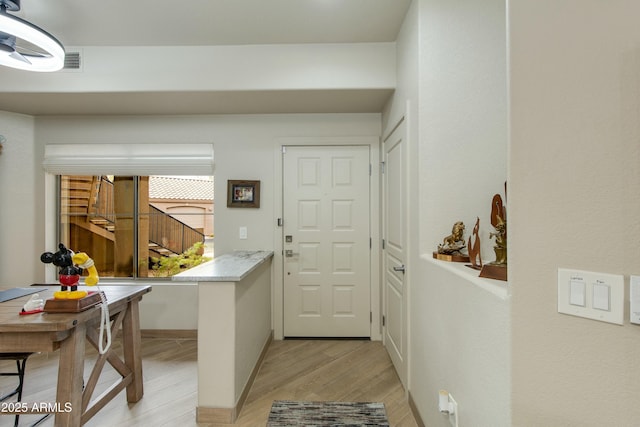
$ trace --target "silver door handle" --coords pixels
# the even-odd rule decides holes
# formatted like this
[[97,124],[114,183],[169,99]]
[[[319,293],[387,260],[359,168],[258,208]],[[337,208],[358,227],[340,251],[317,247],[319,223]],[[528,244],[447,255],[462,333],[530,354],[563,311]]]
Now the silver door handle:
[[291,250],[285,250],[285,257],[291,257],[299,255],[299,253],[295,253]]
[[393,267],[393,271],[405,273],[405,266],[403,265],[399,267]]

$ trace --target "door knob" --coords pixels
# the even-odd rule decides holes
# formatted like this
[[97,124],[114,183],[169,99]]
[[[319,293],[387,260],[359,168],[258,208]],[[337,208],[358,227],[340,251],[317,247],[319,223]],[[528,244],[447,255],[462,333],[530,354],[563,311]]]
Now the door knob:
[[405,266],[403,265],[399,267],[393,267],[393,270],[397,272],[402,272],[404,275],[405,271]]
[[299,255],[298,253],[294,253],[293,250],[285,250],[285,257],[291,257]]

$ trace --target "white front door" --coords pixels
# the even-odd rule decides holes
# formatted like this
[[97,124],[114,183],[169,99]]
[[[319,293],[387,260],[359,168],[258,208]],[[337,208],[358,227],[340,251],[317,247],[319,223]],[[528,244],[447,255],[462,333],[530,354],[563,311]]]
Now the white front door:
[[383,253],[384,261],[383,287],[384,297],[384,343],[401,381],[406,388],[407,368],[407,303],[405,283],[406,221],[406,161],[405,124],[402,120],[384,141],[384,216],[383,227],[384,249]]
[[284,226],[283,230],[284,266],[284,337],[370,337],[370,331],[370,161],[369,146],[286,146],[283,151],[283,206]]

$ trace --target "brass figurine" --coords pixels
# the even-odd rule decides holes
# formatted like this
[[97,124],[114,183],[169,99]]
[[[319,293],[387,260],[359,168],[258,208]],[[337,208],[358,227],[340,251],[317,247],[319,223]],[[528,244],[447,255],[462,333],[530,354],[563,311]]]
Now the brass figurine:
[[494,247],[494,251],[496,255],[496,260],[492,263],[495,265],[507,265],[507,226],[506,221],[505,208],[502,202],[500,195],[496,194],[493,199],[492,204],[491,222],[496,231],[494,232],[490,232],[490,238],[495,237],[496,243]]
[[[495,238],[494,250],[496,257],[495,261],[484,265],[479,276],[483,277],[507,281],[507,228],[506,209],[500,195],[496,193],[492,200],[491,219],[491,223],[495,229],[495,232],[490,232],[490,238]],[[506,183],[505,185],[505,195],[506,193]]]
[[466,244],[464,238],[465,227],[463,221],[458,221],[453,225],[451,234],[443,239],[443,243],[438,245],[438,250],[433,253],[434,258],[447,261],[468,262],[469,257],[461,251],[465,250]]
[[464,234],[465,227],[462,221],[458,221],[453,225],[451,234],[443,239],[443,243],[438,246],[438,253],[445,254],[460,253],[461,250],[465,248],[466,245],[463,238]]

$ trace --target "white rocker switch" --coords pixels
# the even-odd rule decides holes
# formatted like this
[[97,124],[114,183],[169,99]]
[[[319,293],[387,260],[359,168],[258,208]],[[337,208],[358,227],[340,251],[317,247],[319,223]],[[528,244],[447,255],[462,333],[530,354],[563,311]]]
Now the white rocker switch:
[[572,305],[584,307],[586,304],[586,285],[584,281],[580,280],[571,280],[570,284],[570,288],[569,303]]
[[593,286],[593,308],[599,310],[610,311],[610,287],[604,283],[597,281]]

